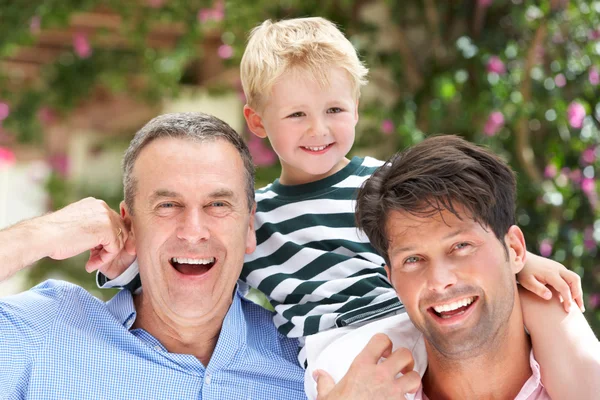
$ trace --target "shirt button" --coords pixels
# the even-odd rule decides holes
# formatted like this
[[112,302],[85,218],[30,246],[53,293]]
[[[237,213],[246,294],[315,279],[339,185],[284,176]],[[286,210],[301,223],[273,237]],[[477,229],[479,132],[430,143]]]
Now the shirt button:
[[210,373],[206,373],[205,378],[204,380],[206,385],[210,385],[211,381],[211,375]]
[[155,345],[154,348],[156,351],[162,351],[162,350],[161,346],[157,345]]

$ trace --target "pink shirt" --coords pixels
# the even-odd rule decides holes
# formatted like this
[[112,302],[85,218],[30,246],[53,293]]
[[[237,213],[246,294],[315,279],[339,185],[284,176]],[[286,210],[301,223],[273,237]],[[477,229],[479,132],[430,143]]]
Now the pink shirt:
[[[540,369],[539,365],[535,359],[532,351],[530,354],[530,364],[532,372],[532,376],[527,380],[519,393],[515,398],[515,400],[551,400],[542,383]],[[429,400],[427,396],[422,392],[422,386],[414,396],[413,400]]]

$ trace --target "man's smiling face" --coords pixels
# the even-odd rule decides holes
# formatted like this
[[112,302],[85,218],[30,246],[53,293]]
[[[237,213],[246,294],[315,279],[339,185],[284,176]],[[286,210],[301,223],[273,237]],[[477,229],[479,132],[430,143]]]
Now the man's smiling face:
[[516,289],[515,273],[519,271],[523,265],[520,255],[524,248],[524,240],[519,227],[512,226],[504,239],[509,253],[492,231],[473,220],[463,206],[455,205],[461,218],[446,210],[426,217],[419,217],[400,211],[393,211],[388,214],[386,229],[389,240],[388,254],[391,264],[388,269],[393,285],[404,304],[413,323],[424,335],[430,347],[448,358],[464,358],[478,355],[493,340],[504,333],[513,313]]
[[168,315],[172,318],[201,318],[217,309],[228,307],[243,264],[244,254],[252,252],[256,244],[253,222],[253,213],[249,209],[246,192],[245,167],[239,154],[232,144],[220,139],[201,141],[178,138],[159,138],[147,145],[140,153],[133,170],[133,175],[137,182],[133,213],[127,212],[125,217],[131,220],[132,235],[137,253],[145,301],[150,303],[156,312]]

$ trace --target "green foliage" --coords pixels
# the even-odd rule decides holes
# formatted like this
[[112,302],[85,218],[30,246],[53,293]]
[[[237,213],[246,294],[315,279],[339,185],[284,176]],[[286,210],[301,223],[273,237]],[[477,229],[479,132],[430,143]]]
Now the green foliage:
[[[598,252],[600,237],[599,173],[600,157],[600,86],[593,81],[593,68],[600,69],[600,1],[574,0],[569,2],[521,0],[496,0],[488,7],[479,2],[390,1],[333,1],[281,0],[225,1],[224,19],[198,22],[198,11],[216,6],[209,1],[166,1],[157,9],[120,1],[35,1],[27,6],[7,5],[0,7],[0,55],[10,54],[17,44],[33,43],[28,24],[35,15],[40,16],[42,27],[65,25],[71,14],[104,3],[123,17],[122,31],[132,43],[120,53],[95,48],[92,57],[81,59],[71,52],[43,70],[42,85],[17,94],[0,89],[0,98],[10,102],[12,112],[4,124],[23,141],[34,140],[40,129],[36,116],[39,107],[50,105],[65,114],[98,84],[116,91],[136,91],[143,98],[157,99],[174,94],[189,62],[198,57],[198,45],[207,31],[221,30],[223,43],[233,47],[235,56],[225,61],[233,66],[240,61],[248,30],[265,20],[318,14],[339,23],[372,71],[371,78],[378,95],[364,96],[354,153],[386,158],[394,151],[422,140],[427,134],[454,133],[488,145],[507,158],[519,176],[518,222],[525,232],[529,250],[559,260],[582,276],[588,311],[586,317],[600,333],[600,264]],[[144,38],[154,22],[181,22],[185,29],[174,50],[149,50]],[[132,71],[144,76],[149,84],[140,91],[129,85],[127,76]],[[272,180],[277,175],[277,165],[258,172],[259,186]],[[583,109],[587,115],[580,128],[573,114]],[[63,190],[56,181],[50,190],[56,200]],[[86,276],[78,282],[90,282]]]

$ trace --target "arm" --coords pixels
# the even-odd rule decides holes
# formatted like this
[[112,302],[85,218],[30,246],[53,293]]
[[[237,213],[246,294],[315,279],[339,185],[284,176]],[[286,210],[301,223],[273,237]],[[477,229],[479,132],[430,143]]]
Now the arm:
[[[419,389],[421,382],[419,374],[413,370],[414,364],[411,352],[405,348],[400,348],[392,352],[392,343],[388,336],[381,334],[376,334],[354,360],[345,376],[336,384],[330,375],[322,370],[317,370],[312,374],[317,383],[318,400],[388,399],[403,398],[406,393],[414,393]],[[404,373],[401,377],[397,378],[398,373]],[[385,361],[379,362],[382,357]]]
[[555,261],[527,252],[526,263],[523,269],[517,274],[517,278],[522,287],[536,294],[543,299],[550,300],[552,297],[552,293],[547,286],[548,285],[555,289],[560,295],[563,300],[563,307],[568,313],[573,302],[584,312],[583,295],[581,280],[578,274],[569,270],[561,264]]
[[531,292],[520,288],[520,296],[525,325],[530,333],[534,354],[540,366],[543,383],[551,398],[555,400],[566,399],[588,399],[595,398],[600,391],[600,344],[580,310],[575,306],[566,314],[556,295],[551,301],[545,301]]
[[108,207],[103,201],[90,198],[86,198],[53,213],[19,223],[0,232],[0,281],[6,280],[16,272],[47,256],[57,260],[69,258],[91,249],[90,258],[85,266],[88,272],[98,269],[108,271],[126,263],[131,264],[135,258],[135,250],[125,245],[127,241],[128,231],[119,215]]

